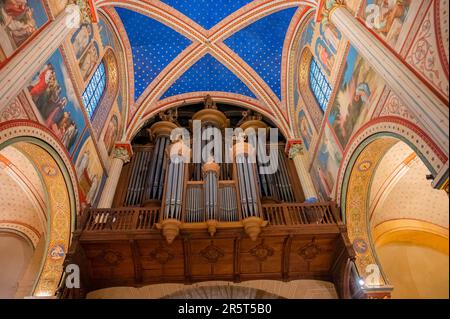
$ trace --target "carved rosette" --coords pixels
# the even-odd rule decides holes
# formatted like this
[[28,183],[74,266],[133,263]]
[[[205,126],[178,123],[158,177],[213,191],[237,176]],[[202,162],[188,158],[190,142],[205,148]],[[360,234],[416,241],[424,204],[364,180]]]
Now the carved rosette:
[[309,243],[305,245],[298,250],[298,254],[305,260],[309,262],[316,258],[322,251],[321,247],[320,246],[316,244],[315,239],[314,237],[313,240]]
[[266,261],[268,257],[273,256],[274,252],[274,250],[270,247],[266,245],[263,242],[261,243],[250,250],[250,254],[255,257],[258,261],[262,262]]
[[150,253],[150,257],[155,260],[160,264],[163,265],[170,261],[174,259],[174,254],[167,248],[163,246],[161,246],[155,249]]
[[200,250],[200,255],[204,258],[210,263],[216,263],[220,258],[224,256],[224,252],[219,247],[215,246],[211,243],[210,245],[206,247],[201,251]]

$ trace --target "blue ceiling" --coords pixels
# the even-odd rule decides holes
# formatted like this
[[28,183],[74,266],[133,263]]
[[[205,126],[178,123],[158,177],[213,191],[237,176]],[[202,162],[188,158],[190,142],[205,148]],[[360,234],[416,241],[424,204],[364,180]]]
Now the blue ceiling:
[[201,26],[206,29],[210,29],[226,17],[252,1],[253,0],[176,0],[161,0],[163,2],[184,14],[185,15],[190,18]]
[[271,88],[277,96],[281,99],[281,73],[282,51],[287,30],[297,8],[290,8],[273,14],[259,20],[233,35],[224,41],[225,43],[256,71]]
[[[122,8],[116,8],[127,32],[131,45],[134,65],[135,87],[135,100],[137,100],[149,85],[167,65],[192,43],[189,39],[161,23],[142,14]],[[282,51],[287,29],[297,8],[290,8],[270,15],[259,20],[230,36],[224,43],[240,56],[269,86],[281,100],[281,69]],[[246,85],[223,65],[210,55],[206,55],[196,63],[172,85],[162,98],[184,93],[200,91],[218,91],[234,93],[255,97]],[[193,1],[181,0],[163,0],[163,2],[173,7],[198,23],[205,29],[209,29],[228,16],[243,6],[251,2],[250,0],[197,0]]]
[[136,101],[148,86],[164,68],[182,52],[185,48],[191,44],[191,41],[170,28],[155,20],[133,11],[121,8],[116,8],[127,32],[132,50],[134,66],[135,86],[135,99]]
[[219,91],[240,94],[255,98],[253,94],[244,83],[222,64],[209,54],[207,54],[188,69],[166,92],[161,99],[180,94],[192,92],[207,91]]

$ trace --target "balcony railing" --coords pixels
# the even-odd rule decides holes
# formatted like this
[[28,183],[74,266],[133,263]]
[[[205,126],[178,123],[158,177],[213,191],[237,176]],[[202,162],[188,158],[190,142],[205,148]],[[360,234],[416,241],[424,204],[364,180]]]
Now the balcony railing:
[[270,204],[262,204],[263,215],[263,219],[269,222],[268,226],[291,226],[313,224],[336,224],[340,219],[337,213],[333,202],[329,202],[325,203],[316,203],[312,204],[296,203]]
[[[119,232],[156,230],[156,225],[160,220],[161,208],[154,208],[138,207],[136,208],[89,209],[84,212],[80,227],[84,232]],[[264,220],[268,221],[268,227],[312,225],[327,225],[336,224],[340,221],[335,204],[331,202],[323,203],[308,204],[300,203],[262,204],[262,216]],[[238,216],[237,209],[233,212],[227,212],[229,216]],[[185,218],[184,223],[189,224],[188,220],[194,220],[194,218]],[[220,218],[220,222],[227,222],[226,218]],[[231,218],[230,222],[236,222],[235,218]]]
[[83,220],[82,230],[88,232],[111,231],[119,232],[132,231],[146,231],[156,229],[156,224],[160,218],[160,208],[117,208],[113,209],[90,209],[86,210]]

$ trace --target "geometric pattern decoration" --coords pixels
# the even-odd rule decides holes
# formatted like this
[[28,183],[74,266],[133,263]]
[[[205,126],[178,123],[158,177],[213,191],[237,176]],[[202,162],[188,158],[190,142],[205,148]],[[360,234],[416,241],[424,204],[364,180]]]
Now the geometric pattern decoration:
[[269,86],[277,96],[281,99],[281,67],[283,48],[287,30],[294,14],[297,8],[289,8],[270,15],[259,20],[239,31],[223,42],[228,46],[256,71]]
[[189,68],[165,93],[161,98],[162,99],[180,94],[193,92],[216,91],[220,91],[230,93],[235,93],[245,95],[254,98],[256,97],[254,95],[242,81],[221,63],[209,54],[206,55]]
[[167,65],[187,47],[192,43],[192,42],[182,35],[161,23],[142,14],[126,9],[116,7],[116,10],[120,17],[127,33],[132,50],[134,67],[135,89],[135,100],[138,99],[148,86]]
[[226,17],[252,1],[253,0],[224,0],[220,1],[216,0],[197,0],[193,1],[179,0],[163,0],[161,1],[179,11],[194,21],[207,30],[210,29]]

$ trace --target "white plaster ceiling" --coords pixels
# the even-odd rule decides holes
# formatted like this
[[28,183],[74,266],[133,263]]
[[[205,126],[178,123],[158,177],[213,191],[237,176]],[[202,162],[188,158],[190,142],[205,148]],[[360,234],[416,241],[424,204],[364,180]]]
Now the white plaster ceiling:
[[448,229],[449,217],[449,200],[447,195],[444,191],[434,189],[431,185],[431,181],[426,179],[426,175],[430,174],[428,169],[417,155],[404,142],[399,142],[390,149],[380,163],[374,178],[371,189],[371,198],[370,213],[372,226],[374,227],[385,221],[399,219],[410,219],[428,222]]
[[14,147],[10,146],[0,150],[0,228],[12,229],[20,232],[26,235],[35,245],[44,232],[46,223],[46,216],[45,191],[36,169],[27,157]]

